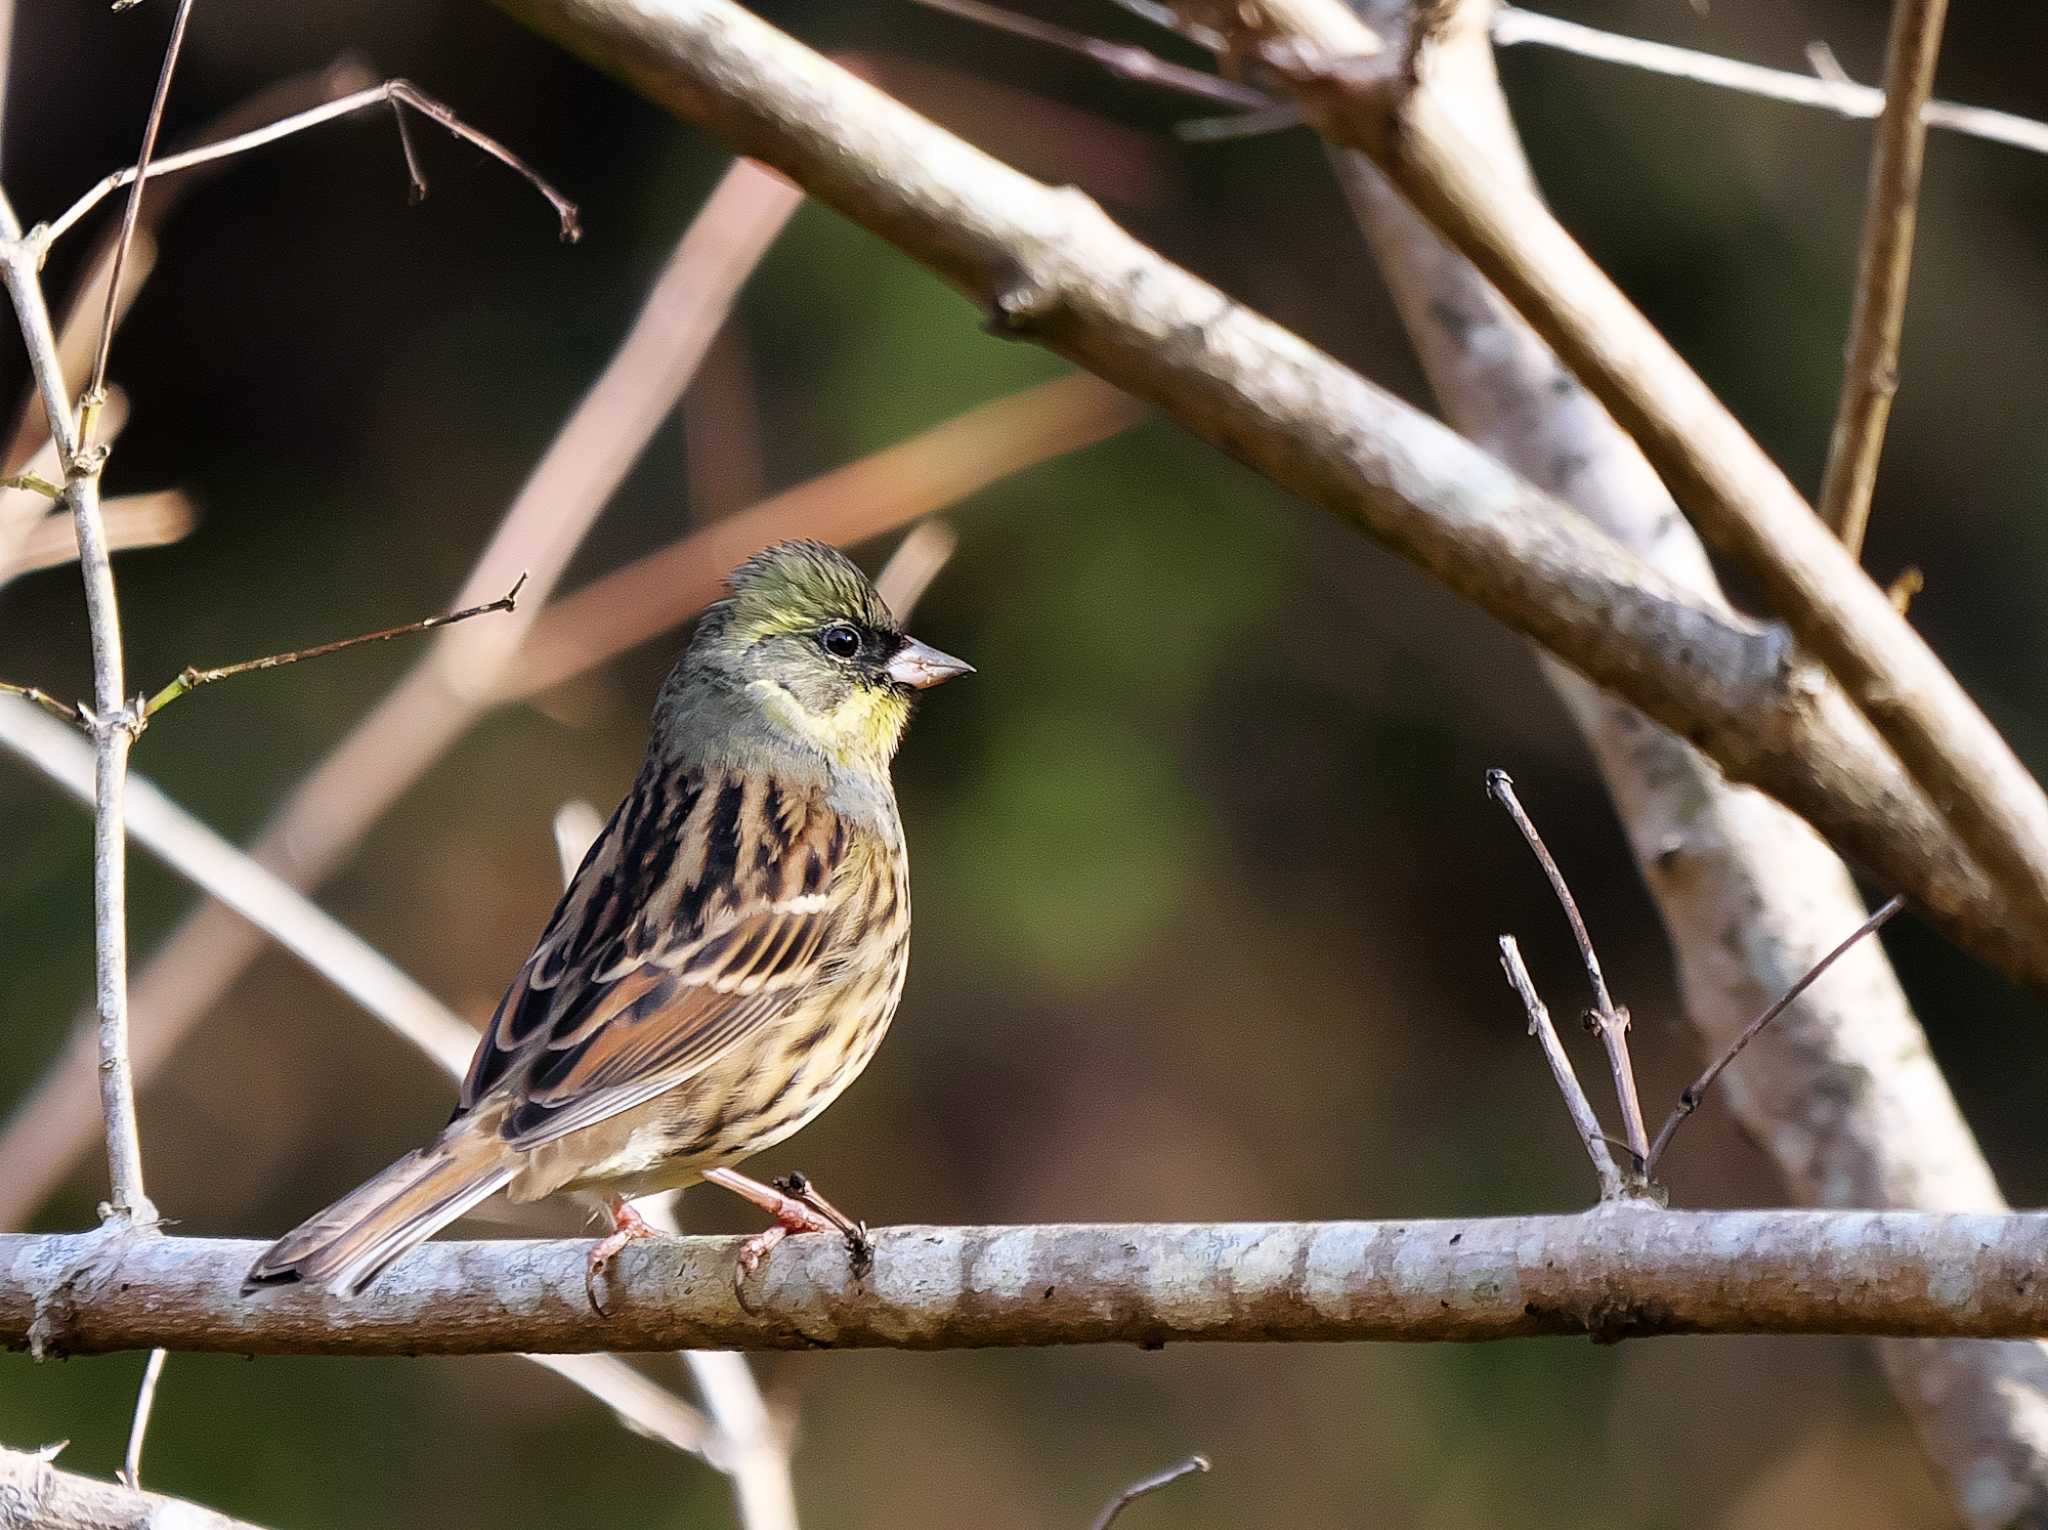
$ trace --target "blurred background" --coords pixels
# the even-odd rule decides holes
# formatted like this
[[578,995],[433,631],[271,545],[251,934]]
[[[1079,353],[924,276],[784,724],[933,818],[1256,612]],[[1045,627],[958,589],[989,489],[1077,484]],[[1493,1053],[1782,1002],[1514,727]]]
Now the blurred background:
[[[1509,767],[1573,881],[1625,1003],[1653,1116],[1697,1067],[1660,929],[1587,756],[1521,643],[1369,542],[1155,420],[982,490],[949,511],[960,546],[919,609],[917,631],[981,669],[925,706],[898,767],[919,912],[910,986],[889,1045],[841,1104],[755,1170],[804,1169],[869,1222],[1394,1217],[1576,1208],[1591,1180],[1493,957],[1497,932],[1517,931],[1553,1007],[1571,1014],[1583,984],[1559,915],[1481,773]],[[110,466],[109,492],[181,487],[200,516],[183,540],[117,561],[135,683],[443,610],[535,460],[615,347],[667,253],[728,163],[721,150],[472,0],[391,6],[210,0],[198,8],[164,129],[172,145],[275,81],[354,55],[417,82],[529,158],[583,207],[584,241],[561,245],[546,205],[477,150],[415,125],[433,195],[410,207],[392,125],[377,111],[264,150],[189,188],[163,222],[158,263],[113,351],[133,415]],[[1129,1526],[1936,1526],[1948,1518],[1864,1348],[1848,1341],[1673,1341],[773,1356],[757,1362],[770,1401],[795,1413],[804,1525],[1080,1526],[1118,1486],[1197,1449],[1216,1470],[1130,1511]],[[1537,169],[1564,218],[1804,485],[1817,483],[1837,383],[1869,128],[1522,47],[1502,64]],[[622,1429],[579,1391],[516,1360],[259,1360],[172,1358],[149,1445],[147,1483],[277,1527],[730,1524],[725,1480]],[[2048,483],[2048,161],[1937,133],[1931,145],[1903,376],[1870,538],[1874,573],[1926,571],[1913,616],[2038,770],[2048,764],[2042,581]],[[1208,109],[895,1],[856,7],[781,0],[766,13],[1032,173],[1082,184],[1158,248],[1411,398],[1426,397],[1362,244],[1307,133],[1191,148],[1170,128]],[[788,485],[1064,370],[1043,352],[985,337],[973,307],[876,239],[807,205],[765,258],[692,392],[577,553],[566,590]],[[572,797],[608,808],[629,781],[679,628],[534,701],[492,710],[371,831],[319,898],[465,1016],[482,1021],[556,897],[551,815]],[[421,1139],[446,1115],[451,1086],[289,957],[267,949],[146,1087],[141,1120],[152,1194],[189,1234],[273,1235]],[[393,644],[207,689],[150,728],[135,764],[221,832],[242,841],[422,653]],[[20,6],[5,127],[5,185],[26,220],[50,217],[135,150],[170,7]],[[91,990],[88,815],[0,756],[0,926],[10,950],[0,1113],[28,1097]],[[2048,1178],[2038,1105],[2048,1050],[2037,1004],[1902,919],[1886,937],[1958,1093],[2015,1203],[2040,1204]],[[1821,37],[1859,80],[1880,73],[1884,4],[1559,0],[1558,15],[1794,69]],[[44,1365],[0,1355],[0,1440],[71,1440],[66,1466],[111,1475],[143,1361],[139,1355]],[[1950,98],[2048,116],[2048,12],[1968,5],[1952,19],[1938,89]],[[90,689],[77,575],[57,567],[0,588],[0,674],[71,697]],[[1668,1168],[1677,1203],[1779,1204],[1782,1187],[1721,1109],[1706,1109]],[[131,910],[138,964],[195,903],[188,887],[139,854]],[[95,1146],[26,1225],[89,1226],[105,1175]],[[1033,12],[1106,34],[1157,41],[1095,0],[1037,0]],[[683,1207],[692,1227],[750,1230],[748,1207],[700,1190]],[[117,200],[50,262],[61,294]],[[13,342],[0,345],[5,399],[28,385]]]

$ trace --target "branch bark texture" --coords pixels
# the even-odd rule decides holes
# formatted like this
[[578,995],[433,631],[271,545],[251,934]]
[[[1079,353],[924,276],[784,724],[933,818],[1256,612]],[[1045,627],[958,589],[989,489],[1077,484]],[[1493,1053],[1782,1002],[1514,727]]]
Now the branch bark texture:
[[510,10],[748,154],[780,168],[820,199],[894,242],[984,305],[998,330],[1036,340],[1162,408],[1181,423],[1305,498],[1355,522],[1454,589],[1705,750],[1729,776],[1769,790],[1993,964],[2048,987],[2048,929],[2015,919],[1863,718],[1815,666],[1801,661],[1781,630],[1752,625],[1682,589],[1478,449],[1132,239],[1081,192],[1037,183],[966,144],[726,0],[500,0]]
[[607,1274],[608,1314],[594,1312],[585,1292],[586,1241],[430,1242],[353,1301],[296,1287],[244,1297],[240,1285],[260,1243],[171,1237],[112,1244],[88,1235],[0,1235],[0,1344],[55,1356],[148,1348],[257,1354],[389,1354],[847,1348],[946,1349],[1100,1343],[1484,1340],[1582,1334],[1604,1341],[1677,1333],[1852,1334],[1993,1337],[2048,1335],[2048,1213],[1678,1212],[1629,1207],[1566,1215],[1447,1221],[888,1228],[874,1235],[874,1269],[857,1281],[836,1235],[790,1237],[740,1289],[733,1279],[740,1238],[655,1239],[629,1247]]

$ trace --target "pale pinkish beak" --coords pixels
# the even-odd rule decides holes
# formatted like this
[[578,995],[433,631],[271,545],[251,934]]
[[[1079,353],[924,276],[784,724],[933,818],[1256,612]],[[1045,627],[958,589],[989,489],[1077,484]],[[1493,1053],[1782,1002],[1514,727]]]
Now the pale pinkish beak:
[[887,666],[885,672],[890,681],[914,689],[927,689],[960,675],[973,672],[972,665],[913,639],[907,639]]

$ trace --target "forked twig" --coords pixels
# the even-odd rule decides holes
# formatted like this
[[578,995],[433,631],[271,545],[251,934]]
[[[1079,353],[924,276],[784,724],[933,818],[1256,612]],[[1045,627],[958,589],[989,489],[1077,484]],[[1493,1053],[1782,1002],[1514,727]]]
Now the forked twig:
[[1102,1511],[1094,1521],[1091,1530],[1108,1530],[1127,1507],[1136,1500],[1191,1475],[1204,1474],[1211,1470],[1211,1464],[1205,1455],[1195,1454],[1174,1465],[1131,1484],[1120,1492]]
[[1613,1004],[1591,937],[1564,876],[1515,793],[1511,777],[1501,769],[1488,770],[1486,780],[1487,794],[1508,812],[1541,866],[1571,927],[1594,994],[1595,1006],[1587,1018],[1607,1053],[1622,1114],[1627,1143],[1641,1173],[1648,1160],[1648,1139],[1627,1042],[1628,1014]]
[[1682,1091],[1677,1104],[1660,1129],[1645,1161],[1645,1175],[1653,1175],[1679,1125],[1696,1111],[1702,1099],[1721,1074],[1755,1038],[1818,980],[1832,965],[1862,939],[1880,929],[1904,908],[1904,898],[1895,895],[1817,962],[1808,971],[1746,1025],[1725,1051]]
[[523,572],[508,592],[494,601],[392,627],[295,650],[207,669],[188,666],[176,678],[152,695],[141,712],[146,720],[183,695],[203,685],[246,673],[285,666],[362,646],[429,631],[491,613],[513,611],[527,576]]
[[1625,1181],[1613,1158],[1610,1143],[1560,1041],[1547,1010],[1527,971],[1514,936],[1499,936],[1500,961],[1510,984],[1521,1000],[1528,1017],[1528,1033],[1537,1038],[1579,1136],[1594,1166],[1602,1202],[1616,1202],[1627,1194]]
[[[579,210],[528,163],[504,145],[462,121],[453,110],[402,78],[395,78],[248,131],[150,162],[145,178],[152,179],[246,152],[373,106],[402,103],[443,126],[448,132],[484,151],[529,182],[555,209],[565,243],[580,239]],[[55,219],[31,232],[31,239],[44,251],[111,193],[135,181],[134,166],[112,173],[94,186]],[[405,145],[409,179],[416,200],[427,187],[409,145]]]

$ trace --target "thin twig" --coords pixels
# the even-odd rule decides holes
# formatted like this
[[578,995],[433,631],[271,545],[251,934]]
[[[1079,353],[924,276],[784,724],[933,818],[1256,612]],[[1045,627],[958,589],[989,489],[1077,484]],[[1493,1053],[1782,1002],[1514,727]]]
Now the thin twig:
[[[484,151],[527,180],[555,209],[564,242],[580,239],[579,210],[528,163],[504,145],[466,124],[450,108],[403,79],[395,78],[260,127],[154,161],[147,167],[147,180],[237,155],[374,106],[401,102],[442,125],[448,132]],[[30,238],[44,251],[111,193],[135,181],[135,167],[128,167],[102,179],[55,219],[31,232]],[[408,153],[408,180],[422,194],[426,186]]]
[[1722,1073],[1760,1033],[1807,991],[1835,962],[1865,937],[1874,933],[1904,909],[1904,899],[1895,895],[1824,956],[1791,986],[1747,1024],[1723,1052],[1681,1093],[1677,1104],[1660,1129],[1645,1161],[1645,1175],[1653,1175],[1680,1124],[1696,1111],[1703,1098]]
[[913,0],[916,4],[1091,60],[1114,77],[1140,84],[1157,86],[1227,106],[1250,109],[1269,104],[1270,98],[1260,91],[1208,72],[1169,62],[1141,47],[1109,41],[978,0]]
[[1500,961],[1510,984],[1521,1000],[1527,1016],[1529,1034],[1537,1038],[1575,1128],[1591,1160],[1598,1180],[1602,1202],[1619,1202],[1627,1194],[1624,1179],[1613,1158],[1609,1141],[1560,1041],[1547,1010],[1526,969],[1513,936],[1499,936]]
[[[1662,43],[1602,31],[1551,16],[1505,6],[1496,13],[1491,34],[1496,45],[1532,44],[1599,61],[1794,105],[1820,109],[1849,119],[1872,120],[1884,110],[1885,91],[1839,78],[1819,78]],[[1928,126],[2038,154],[2048,154],[2048,123],[1998,110],[1943,101],[1929,101],[1920,114]]]
[[494,601],[401,625],[309,647],[208,669],[187,666],[175,679],[151,696],[143,709],[143,717],[150,718],[167,705],[200,686],[253,671],[276,668],[366,645],[408,636],[459,623],[485,614],[513,611],[527,577],[523,572],[507,593]]
[[96,439],[96,414],[104,393],[107,369],[120,300],[122,275],[138,224],[144,185],[159,133],[168,93],[186,34],[194,0],[179,0],[148,115],[114,254],[94,360],[80,405],[79,430],[82,449],[90,451]]
[[1860,245],[1858,276],[1846,350],[1846,367],[1817,508],[1853,555],[1860,553],[1867,527],[1886,426],[1898,382],[1897,371],[1911,265],[1927,130],[1925,115],[1938,59],[1947,0],[1895,0],[1888,44],[1886,104],[1876,133]]
[[1194,1454],[1179,1463],[1139,1480],[1124,1489],[1106,1506],[1093,1523],[1092,1530],[1108,1530],[1128,1506],[1137,1499],[1157,1491],[1187,1476],[1206,1473],[1211,1470],[1211,1463],[1204,1455]]
[[94,687],[92,710],[81,712],[95,743],[94,904],[98,1079],[110,1180],[107,1221],[130,1228],[155,1222],[156,1212],[145,1190],[129,1048],[126,907],[126,840],[123,817],[128,755],[141,721],[125,697],[119,610],[99,501],[101,453],[85,451],[61,369],[55,332],[41,284],[37,256],[24,239],[11,204],[0,195],[0,278],[8,288],[65,478],[64,501],[72,514],[89,621]]
[[1588,1019],[1607,1052],[1623,1117],[1626,1137],[1639,1174],[1648,1157],[1648,1140],[1627,1042],[1628,1014],[1613,1003],[1590,935],[1564,876],[1515,793],[1512,780],[1504,770],[1488,770],[1486,780],[1488,795],[1508,812],[1541,866],[1569,922],[1593,991],[1595,1006]]
[[0,681],[0,693],[19,696],[35,704],[58,719],[76,725],[83,726],[83,720],[75,707],[61,701],[39,688],[19,685],[10,682]]
[[158,1348],[151,1351],[138,1390],[119,1479],[128,1489],[141,1489],[141,1464],[144,1447],[157,1393],[168,1356],[167,1349]]

